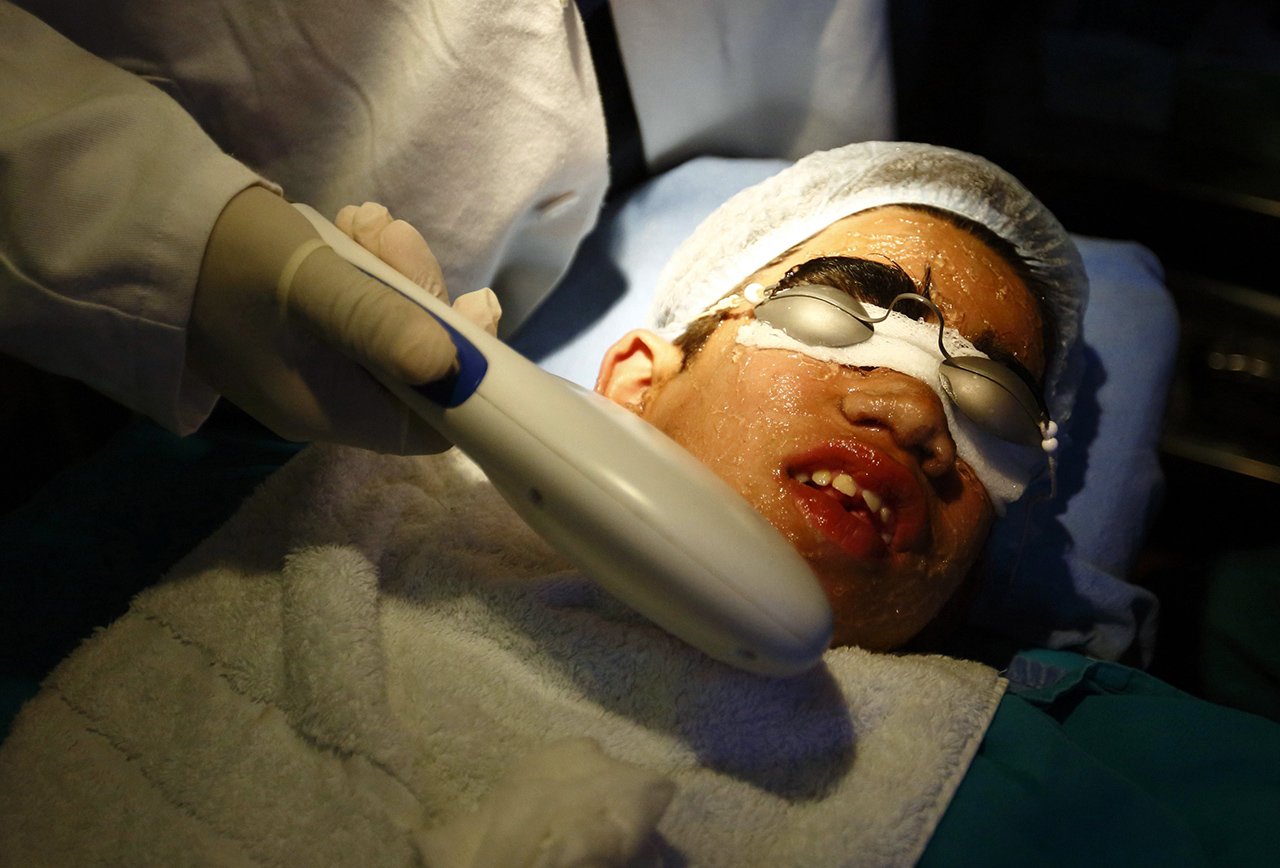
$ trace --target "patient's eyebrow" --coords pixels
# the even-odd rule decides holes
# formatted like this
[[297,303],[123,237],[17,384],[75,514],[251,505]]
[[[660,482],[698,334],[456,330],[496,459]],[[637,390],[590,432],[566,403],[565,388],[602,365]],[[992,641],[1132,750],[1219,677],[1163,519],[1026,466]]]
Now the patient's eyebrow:
[[[858,257],[830,256],[816,258],[790,268],[778,285],[779,289],[806,284],[826,285],[845,292],[857,300],[887,308],[895,297],[904,293],[917,293],[929,298],[931,289],[927,273],[924,286],[918,286],[907,272],[896,263],[873,260]],[[923,319],[930,311],[923,305],[905,300],[894,309],[915,319]]]

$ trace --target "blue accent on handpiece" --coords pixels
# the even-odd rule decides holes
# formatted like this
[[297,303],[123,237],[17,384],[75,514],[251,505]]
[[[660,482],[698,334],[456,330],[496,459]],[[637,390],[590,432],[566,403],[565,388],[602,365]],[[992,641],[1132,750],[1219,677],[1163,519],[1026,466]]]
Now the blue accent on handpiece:
[[445,409],[457,407],[470,397],[477,390],[487,371],[487,359],[475,346],[445,321],[428,311],[448,333],[455,347],[459,366],[457,371],[439,380],[426,384],[411,386],[415,391]]

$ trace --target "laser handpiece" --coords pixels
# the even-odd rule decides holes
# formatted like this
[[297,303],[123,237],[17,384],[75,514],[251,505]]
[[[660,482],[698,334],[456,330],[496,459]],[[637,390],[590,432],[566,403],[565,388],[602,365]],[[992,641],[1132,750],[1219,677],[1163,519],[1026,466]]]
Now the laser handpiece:
[[378,259],[309,206],[295,205],[338,255],[426,310],[444,326],[457,350],[459,369],[443,381],[416,387],[381,377],[383,384],[481,467],[505,499],[530,526],[609,591],[661,627],[718,660],[758,674],[781,676],[802,672],[818,662],[831,641],[832,611],[812,571],[790,544],[736,492],[662,432],[603,397],[546,372]]

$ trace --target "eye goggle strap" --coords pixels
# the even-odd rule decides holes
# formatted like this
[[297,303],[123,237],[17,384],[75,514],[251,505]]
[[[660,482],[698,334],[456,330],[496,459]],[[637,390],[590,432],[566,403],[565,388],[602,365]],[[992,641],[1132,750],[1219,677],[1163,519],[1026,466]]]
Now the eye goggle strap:
[[926,297],[918,293],[902,293],[897,295],[889,302],[883,315],[877,318],[864,320],[865,324],[872,325],[885,321],[902,300],[914,300],[928,307],[938,319],[939,326],[938,335],[938,347],[945,360],[950,360],[952,356],[943,344],[943,330],[945,326],[945,318],[936,304]]

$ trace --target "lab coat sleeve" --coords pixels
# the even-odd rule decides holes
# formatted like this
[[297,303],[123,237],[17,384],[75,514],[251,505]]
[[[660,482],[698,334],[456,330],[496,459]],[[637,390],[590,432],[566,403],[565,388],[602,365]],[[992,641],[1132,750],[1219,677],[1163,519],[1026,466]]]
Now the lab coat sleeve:
[[263,179],[218,148],[182,108],[154,86],[80,49],[35,18],[8,3],[0,2],[0,247],[0,350],[48,371],[79,379],[106,395],[182,434],[196,429],[210,411],[217,396],[185,369],[187,327],[202,255],[211,227],[230,197]]

